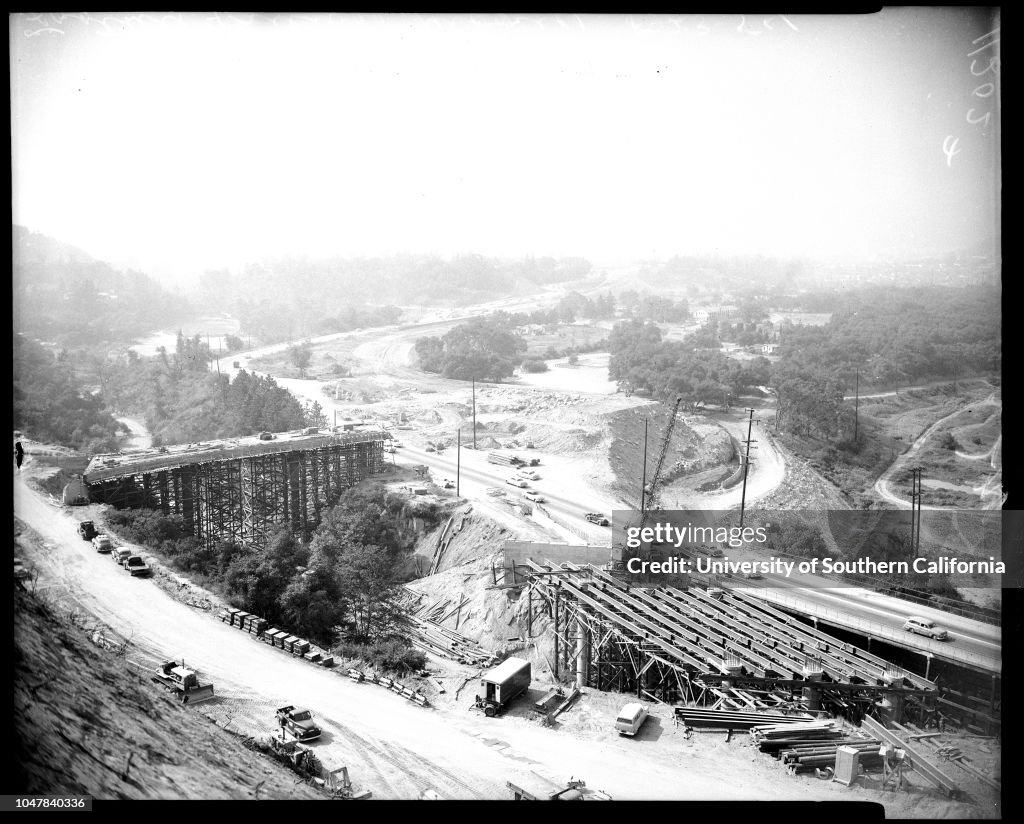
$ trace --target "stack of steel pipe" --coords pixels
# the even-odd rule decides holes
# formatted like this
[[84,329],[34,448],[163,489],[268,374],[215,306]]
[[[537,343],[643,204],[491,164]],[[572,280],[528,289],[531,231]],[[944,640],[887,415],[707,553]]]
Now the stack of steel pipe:
[[845,743],[837,741],[824,744],[803,746],[781,751],[778,756],[791,774],[810,771],[818,768],[829,767],[834,769],[836,760],[836,749],[840,746],[855,747],[860,753],[858,762],[861,767],[870,769],[880,767],[884,758],[879,754],[880,742],[876,740],[859,739],[855,741]]
[[675,707],[676,716],[687,726],[694,728],[745,729],[768,725],[785,725],[806,723],[813,720],[809,715],[787,715],[728,709],[711,709],[704,707]]

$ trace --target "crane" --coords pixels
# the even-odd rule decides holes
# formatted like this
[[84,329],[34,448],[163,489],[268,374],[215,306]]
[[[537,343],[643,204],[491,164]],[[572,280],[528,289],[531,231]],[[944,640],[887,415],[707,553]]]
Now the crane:
[[651,509],[656,508],[658,492],[658,485],[661,479],[661,473],[669,448],[671,437],[676,421],[679,407],[683,399],[681,394],[675,399],[659,452],[658,458],[650,482],[645,488],[645,495],[646,503],[642,502],[641,513],[640,530],[646,525]]
[[[651,509],[656,508],[657,498],[662,469],[668,452],[672,434],[676,422],[678,410],[683,400],[683,395],[678,395],[674,401],[667,426],[661,444],[657,461],[650,482],[644,488],[644,494],[641,503],[641,518],[638,530],[643,530],[648,520]],[[616,568],[616,548],[621,559],[623,548],[621,544],[612,551],[612,558],[607,568],[612,569]]]

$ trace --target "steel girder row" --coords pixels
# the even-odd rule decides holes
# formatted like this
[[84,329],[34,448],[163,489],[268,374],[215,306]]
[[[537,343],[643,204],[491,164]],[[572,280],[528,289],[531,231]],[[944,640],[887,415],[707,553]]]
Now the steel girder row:
[[880,694],[907,693],[923,696],[935,694],[933,683],[898,669],[882,659],[801,624],[793,618],[763,605],[747,594],[728,590],[718,599],[697,588],[685,591],[670,587],[644,588],[629,586],[598,569],[567,563],[558,566],[527,561],[531,601],[535,594],[546,602],[553,622],[556,676],[575,673],[578,683],[600,689],[627,691],[662,701],[713,702],[739,708],[824,706],[858,720],[873,708]]
[[277,524],[288,524],[293,532],[307,537],[320,520],[322,511],[335,503],[343,491],[383,468],[382,442],[376,439],[356,442],[322,444],[311,448],[190,461],[180,466],[133,471],[131,464],[125,466],[123,474],[87,482],[91,500],[121,508],[150,508],[181,515],[187,533],[199,538],[208,549],[222,540],[257,549],[265,547],[270,533]]

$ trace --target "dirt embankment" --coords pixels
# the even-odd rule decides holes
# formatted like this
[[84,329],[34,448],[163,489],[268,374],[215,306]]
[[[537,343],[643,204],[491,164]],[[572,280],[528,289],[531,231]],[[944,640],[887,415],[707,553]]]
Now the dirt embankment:
[[308,785],[296,784],[295,774],[249,750],[242,741],[195,712],[178,704],[130,666],[124,655],[95,646],[81,618],[73,621],[35,595],[17,592],[14,605],[13,693],[15,786],[18,792],[41,794],[80,794],[102,799],[321,799],[325,797]]
[[[647,480],[652,479],[669,421],[669,410],[662,405],[653,404],[620,411],[607,417],[610,431],[609,460],[615,478],[614,491],[627,500],[639,500],[639,484],[644,470],[644,421],[649,420],[647,431]],[[723,480],[734,470],[735,445],[727,432],[715,423],[705,422],[698,416],[680,417],[674,426],[661,474],[661,487],[667,486],[674,480],[685,477],[693,484],[698,485]]]

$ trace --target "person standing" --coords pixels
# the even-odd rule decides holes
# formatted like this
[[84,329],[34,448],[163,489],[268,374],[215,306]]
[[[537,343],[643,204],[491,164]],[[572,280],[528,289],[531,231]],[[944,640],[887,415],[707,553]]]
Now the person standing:
[[18,470],[20,473],[24,457],[24,449],[20,440],[15,442],[15,459]]

